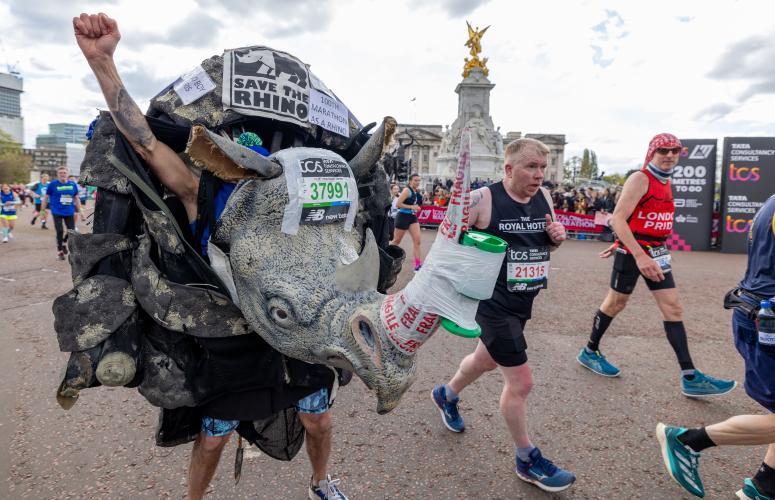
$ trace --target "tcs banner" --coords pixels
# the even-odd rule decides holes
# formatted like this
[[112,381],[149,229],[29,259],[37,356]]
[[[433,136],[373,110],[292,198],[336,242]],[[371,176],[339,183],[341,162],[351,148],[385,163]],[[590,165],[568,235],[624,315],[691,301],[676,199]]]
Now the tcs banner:
[[722,209],[720,225],[721,233],[721,251],[727,253],[745,253],[748,233],[755,213],[775,191],[775,137],[733,137],[724,139],[723,174],[721,186],[721,199]]

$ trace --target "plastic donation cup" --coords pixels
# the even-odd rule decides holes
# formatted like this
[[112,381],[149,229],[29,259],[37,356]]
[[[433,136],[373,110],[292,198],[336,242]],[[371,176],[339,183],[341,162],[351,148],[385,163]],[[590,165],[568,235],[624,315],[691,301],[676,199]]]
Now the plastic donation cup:
[[[463,295],[476,300],[486,299],[490,297],[502,263],[503,257],[508,247],[507,243],[501,238],[477,231],[468,231],[462,235],[460,242],[463,247],[472,247],[479,251],[468,252],[475,260],[479,266],[480,275],[486,279],[468,279],[462,282],[457,291]],[[448,319],[442,317],[441,324],[446,330],[455,335],[467,338],[475,338],[481,336],[481,328],[477,324],[475,329],[467,329]]]

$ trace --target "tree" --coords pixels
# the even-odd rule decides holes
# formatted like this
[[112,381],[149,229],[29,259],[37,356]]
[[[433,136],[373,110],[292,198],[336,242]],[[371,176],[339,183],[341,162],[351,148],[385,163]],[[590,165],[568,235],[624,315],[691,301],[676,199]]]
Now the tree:
[[598,170],[597,159],[595,152],[585,148],[583,154],[579,175],[583,178],[592,179],[596,178],[598,174]]
[[623,185],[626,178],[625,175],[616,173],[608,175],[603,175],[601,179],[612,185]]
[[575,183],[575,179],[580,169],[581,161],[582,161],[578,156],[574,156],[564,162],[564,170],[563,177],[566,181],[570,181]]
[[13,137],[0,130],[0,182],[4,183],[23,182],[29,182],[30,172],[32,161],[31,157],[24,154],[21,145],[13,141]]

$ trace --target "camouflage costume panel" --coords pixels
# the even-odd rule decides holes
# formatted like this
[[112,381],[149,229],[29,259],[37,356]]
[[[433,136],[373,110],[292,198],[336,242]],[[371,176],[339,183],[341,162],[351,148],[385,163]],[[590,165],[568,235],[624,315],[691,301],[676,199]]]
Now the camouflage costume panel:
[[96,346],[109,337],[136,309],[135,295],[129,282],[116,277],[105,275],[96,275],[84,280],[69,292],[57,298],[53,305],[55,320],[54,326],[57,333],[60,349],[65,352],[82,351]]

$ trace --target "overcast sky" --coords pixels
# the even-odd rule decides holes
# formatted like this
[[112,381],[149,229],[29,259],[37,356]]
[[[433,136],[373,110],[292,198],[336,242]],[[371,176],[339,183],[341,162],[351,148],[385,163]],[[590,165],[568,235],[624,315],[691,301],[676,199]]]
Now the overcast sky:
[[413,1],[271,0],[121,0],[73,3],[50,0],[0,0],[0,71],[13,64],[24,78],[23,108],[26,144],[34,147],[35,135],[46,132],[48,122],[89,123],[103,103],[88,67],[76,46],[70,19],[81,12],[105,12],[118,21],[122,37],[115,57],[127,88],[145,110],[150,97],[208,57],[229,48],[260,44],[287,51],[306,62],[364,124],[392,114],[400,123],[451,124],[457,113],[456,84],[460,81],[467,36],[465,21],[481,27],[492,25],[482,39],[482,56],[489,57],[490,79],[496,86],[491,93],[491,115],[502,131],[566,134],[566,159],[588,147],[596,151],[602,170],[619,173],[640,165],[650,137],[664,130],[685,138],[775,135],[775,0],[660,1],[608,1],[418,0]]

